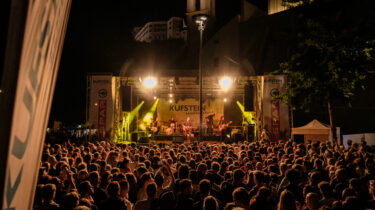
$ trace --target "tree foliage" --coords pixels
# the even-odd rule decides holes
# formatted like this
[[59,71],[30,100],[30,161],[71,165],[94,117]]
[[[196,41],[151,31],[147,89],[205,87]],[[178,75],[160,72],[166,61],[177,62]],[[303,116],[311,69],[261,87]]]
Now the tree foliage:
[[366,80],[375,75],[374,67],[375,65],[375,42],[372,29],[366,28],[356,24],[369,25],[362,22],[350,22],[343,18],[345,11],[332,11],[323,5],[327,2],[320,0],[312,1],[284,0],[295,3],[299,1],[300,16],[300,29],[298,35],[297,46],[294,53],[290,59],[280,64],[280,68],[273,73],[278,74],[288,74],[287,93],[280,95],[279,98],[293,107],[309,111],[311,104],[317,102],[326,104],[330,102],[334,99],[339,99],[345,101],[350,107],[350,100],[353,96],[357,88],[365,88],[364,84]]

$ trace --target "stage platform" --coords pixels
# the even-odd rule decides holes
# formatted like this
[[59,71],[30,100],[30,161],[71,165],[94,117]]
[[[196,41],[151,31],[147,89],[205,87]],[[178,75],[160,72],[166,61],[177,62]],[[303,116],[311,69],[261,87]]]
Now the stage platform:
[[227,138],[220,136],[203,136],[203,139],[199,141],[197,137],[194,137],[190,138],[190,142],[187,138],[187,136],[177,135],[154,135],[156,136],[146,137],[141,137],[136,141],[120,141],[116,143],[123,144],[137,143],[140,144],[156,144],[160,143],[171,144],[184,144],[197,142],[218,143],[232,143],[242,141],[244,141],[244,139],[234,138]]

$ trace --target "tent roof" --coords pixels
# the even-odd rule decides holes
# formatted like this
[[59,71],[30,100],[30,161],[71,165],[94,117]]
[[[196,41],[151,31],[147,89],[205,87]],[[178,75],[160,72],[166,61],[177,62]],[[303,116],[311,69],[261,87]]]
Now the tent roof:
[[312,121],[304,126],[293,128],[292,129],[292,135],[297,134],[329,134],[330,130],[330,128],[329,126],[322,123],[315,119]]

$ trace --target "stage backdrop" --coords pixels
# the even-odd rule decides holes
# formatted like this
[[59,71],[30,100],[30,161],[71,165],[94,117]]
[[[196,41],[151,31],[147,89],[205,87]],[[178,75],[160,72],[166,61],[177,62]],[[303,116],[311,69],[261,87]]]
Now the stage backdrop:
[[[199,101],[193,98],[189,98],[184,100],[179,100],[173,103],[169,103],[169,100],[165,99],[160,99],[157,108],[157,113],[159,121],[167,122],[172,116],[176,119],[178,124],[185,122],[188,115],[191,119],[192,125],[196,128],[199,124]],[[208,99],[204,100],[203,107],[203,123],[205,123],[204,117],[211,113],[216,113],[214,119],[214,123],[217,124],[219,119],[224,113],[224,104],[223,100],[217,99]]]
[[279,100],[273,99],[273,96],[276,96],[282,92],[286,92],[286,87],[287,77],[282,75],[277,75],[273,76],[262,76],[263,89],[262,108],[262,128],[267,130],[270,134],[270,139],[275,141],[281,139],[290,138],[289,114],[288,106]]
[[99,140],[105,140],[105,137],[110,135],[114,113],[113,107],[115,86],[115,78],[110,75],[94,75],[90,77],[90,91],[89,114],[89,125],[94,127],[98,129],[98,136]]
[[[40,162],[50,109],[53,96],[56,78],[61,56],[66,27],[70,9],[71,0],[57,0],[53,1],[37,0],[30,0],[28,6],[22,49],[19,68],[10,134],[6,169],[1,171],[0,173],[6,173],[5,180],[0,180],[5,183],[3,199],[2,209],[32,209],[34,194],[39,170]],[[1,141],[8,141],[8,139],[1,139]]]

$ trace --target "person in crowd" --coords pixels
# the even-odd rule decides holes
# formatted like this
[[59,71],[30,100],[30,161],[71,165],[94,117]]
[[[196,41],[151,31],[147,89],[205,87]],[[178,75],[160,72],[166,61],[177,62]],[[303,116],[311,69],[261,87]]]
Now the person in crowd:
[[287,190],[283,190],[280,196],[279,203],[278,202],[277,210],[297,210],[296,200],[295,199],[293,193]]
[[42,191],[42,201],[41,205],[36,208],[38,210],[58,210],[60,206],[60,205],[55,202],[54,201],[56,194],[56,186],[53,184],[47,184],[43,186]]
[[156,209],[157,205],[156,194],[156,188],[157,188],[155,183],[149,183],[146,187],[146,195],[147,195],[146,199],[137,201],[137,202],[134,207],[134,210],[154,209]]
[[120,197],[120,186],[118,182],[117,181],[113,181],[108,185],[106,190],[108,195],[108,198],[101,203],[100,209],[112,209],[125,210],[127,209],[125,201]]
[[305,145],[289,140],[281,140],[276,142],[261,140],[256,142],[241,142],[230,144],[210,142],[175,144],[161,144],[139,145],[134,143],[128,145],[114,144],[106,141],[83,144],[68,141],[62,144],[48,143],[44,145],[34,201],[34,209],[157,209],[161,210],[190,209],[268,209],[310,209],[375,209],[375,147],[362,143],[351,143],[348,148],[335,144],[308,141]]
[[203,208],[201,209],[206,210],[219,210],[219,204],[216,198],[212,196],[208,196],[204,199],[203,204]]

